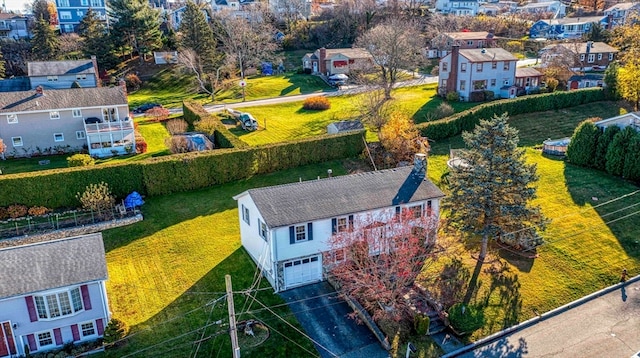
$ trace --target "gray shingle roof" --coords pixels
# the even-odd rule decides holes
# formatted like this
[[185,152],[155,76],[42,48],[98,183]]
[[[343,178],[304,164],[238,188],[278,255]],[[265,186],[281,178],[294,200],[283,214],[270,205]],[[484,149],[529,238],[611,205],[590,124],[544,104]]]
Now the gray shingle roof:
[[29,91],[9,92],[0,94],[0,113],[9,113],[27,111],[35,111],[58,110],[72,108],[81,108],[99,106],[127,105],[127,97],[123,88],[119,87],[97,87],[95,88],[82,88],[50,90],[44,90],[44,94],[40,96],[36,95],[36,90]]
[[413,171],[413,167],[398,168],[322,179],[262,188],[252,189],[247,191],[253,200],[268,226],[273,228],[361,212],[413,202],[439,198],[444,196],[443,192],[430,181],[422,179]]
[[517,59],[514,55],[507,51],[501,48],[487,48],[483,49],[460,49],[459,53],[466,58],[471,62],[481,62],[504,61],[517,61]]
[[0,249],[0,298],[10,297],[78,284],[107,279],[105,252],[101,233],[82,236]]
[[68,61],[54,61],[32,62],[28,62],[28,76],[46,76],[53,75],[76,74],[95,74],[95,71],[92,60],[70,60]]

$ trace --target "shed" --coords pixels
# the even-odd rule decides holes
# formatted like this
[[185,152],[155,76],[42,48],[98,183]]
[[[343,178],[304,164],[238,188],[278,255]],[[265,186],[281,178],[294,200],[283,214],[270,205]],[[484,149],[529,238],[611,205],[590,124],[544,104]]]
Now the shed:
[[327,133],[330,134],[342,133],[345,132],[363,130],[364,128],[362,122],[358,120],[353,120],[349,121],[345,120],[337,122],[330,123],[327,127]]

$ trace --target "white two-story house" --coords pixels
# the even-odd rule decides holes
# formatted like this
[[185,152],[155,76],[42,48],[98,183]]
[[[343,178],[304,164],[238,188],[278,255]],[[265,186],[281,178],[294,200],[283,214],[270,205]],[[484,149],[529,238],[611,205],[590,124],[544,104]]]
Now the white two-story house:
[[69,342],[79,343],[97,339],[103,336],[104,330],[110,318],[105,283],[107,276],[105,252],[101,233],[13,246],[6,242],[0,245],[0,323],[0,357],[15,357],[59,349]]
[[417,154],[414,166],[349,175],[248,190],[234,197],[238,203],[241,240],[244,247],[277,292],[323,280],[323,254],[331,250],[329,241],[332,235],[346,229],[363,230],[373,216],[378,224],[376,230],[384,230],[385,225],[389,225],[403,213],[409,211],[415,216],[432,218],[432,223],[436,224],[443,192],[426,178],[426,155]]
[[461,49],[457,46],[453,46],[452,51],[440,60],[438,93],[443,96],[456,91],[463,101],[470,101],[473,92],[480,91],[492,91],[495,97],[507,98],[516,97],[517,89],[515,85],[517,57],[502,48]]
[[129,117],[129,110],[126,89],[123,85],[115,87],[106,87],[46,90],[40,87],[33,91],[4,92],[0,96],[0,137],[6,146],[5,155],[17,157],[52,154],[59,152],[71,152],[86,149],[90,155],[98,157],[135,153],[135,139],[133,122]]

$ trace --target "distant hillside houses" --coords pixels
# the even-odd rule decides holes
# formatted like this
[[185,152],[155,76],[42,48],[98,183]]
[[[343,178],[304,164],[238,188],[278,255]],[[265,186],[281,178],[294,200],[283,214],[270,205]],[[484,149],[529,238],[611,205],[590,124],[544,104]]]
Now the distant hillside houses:
[[603,28],[608,29],[608,16],[594,16],[590,17],[569,17],[558,19],[543,19],[535,22],[530,29],[530,38],[575,39],[580,38],[588,32],[594,24],[600,24]]

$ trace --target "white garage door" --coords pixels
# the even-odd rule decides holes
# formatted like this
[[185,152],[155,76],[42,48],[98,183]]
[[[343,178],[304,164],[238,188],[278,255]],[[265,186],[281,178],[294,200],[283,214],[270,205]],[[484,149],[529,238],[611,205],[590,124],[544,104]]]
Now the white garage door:
[[284,270],[285,290],[297,286],[322,280],[322,268],[320,256],[311,257],[289,261],[284,263]]

